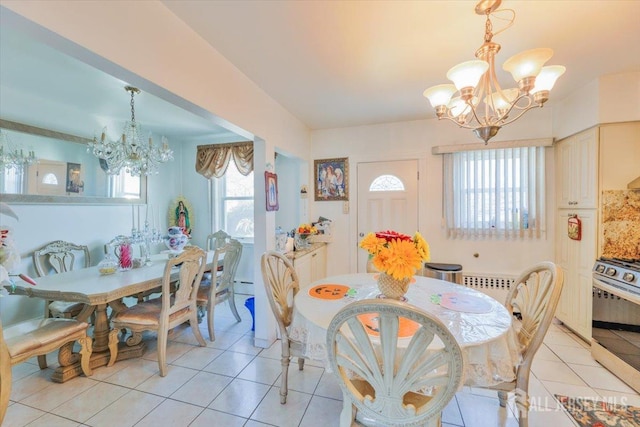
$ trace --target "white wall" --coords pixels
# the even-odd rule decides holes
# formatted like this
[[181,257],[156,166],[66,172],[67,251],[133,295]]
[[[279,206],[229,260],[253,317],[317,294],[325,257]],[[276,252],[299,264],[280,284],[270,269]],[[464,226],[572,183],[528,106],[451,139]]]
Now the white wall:
[[[446,239],[442,223],[442,157],[431,153],[431,147],[458,143],[481,142],[475,139],[471,131],[459,129],[451,123],[431,119],[418,121],[313,131],[312,158],[349,157],[349,202],[351,215],[343,214],[343,202],[317,202],[313,204],[311,217],[324,216],[334,221],[334,235],[345,236],[347,240],[335,241],[328,246],[328,275],[356,271],[357,240],[356,191],[357,163],[364,162],[414,158],[419,160],[420,179],[419,186],[419,230],[430,244],[432,262],[457,263],[462,265],[464,270],[470,272],[514,274],[536,261],[553,259],[553,240],[550,236],[539,240],[513,241],[498,240],[484,241],[454,240]],[[527,117],[501,130],[495,140],[547,138],[551,136],[551,111],[545,108],[528,112]],[[547,206],[547,220],[553,224],[553,203],[549,202]],[[551,175],[547,198],[551,202],[554,196]],[[547,163],[549,174],[553,171],[553,156],[549,155]]]

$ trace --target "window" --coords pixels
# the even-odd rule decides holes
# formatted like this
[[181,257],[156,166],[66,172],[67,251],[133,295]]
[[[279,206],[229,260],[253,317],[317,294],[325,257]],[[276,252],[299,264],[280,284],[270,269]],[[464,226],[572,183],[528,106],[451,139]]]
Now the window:
[[111,197],[132,198],[139,198],[141,186],[140,183],[140,176],[134,176],[122,169],[118,175],[109,175],[110,195]]
[[372,182],[370,186],[369,191],[404,191],[405,189],[403,182],[397,177],[393,175],[381,175]]
[[225,174],[222,178],[216,180],[216,194],[214,206],[216,210],[217,228],[221,229],[234,237],[254,237],[254,219],[253,215],[254,201],[254,192],[253,171],[247,176],[241,175],[234,164],[230,164]]
[[539,237],[544,229],[544,147],[524,147],[516,148],[466,151],[444,154],[444,201],[447,232],[450,237],[474,237],[493,236],[516,237]]

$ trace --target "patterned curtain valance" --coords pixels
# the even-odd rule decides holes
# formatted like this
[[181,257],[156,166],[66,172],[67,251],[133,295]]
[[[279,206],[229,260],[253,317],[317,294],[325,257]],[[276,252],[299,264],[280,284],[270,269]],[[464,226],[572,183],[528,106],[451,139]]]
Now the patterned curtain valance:
[[204,176],[208,179],[213,177],[220,178],[224,175],[232,157],[239,171],[242,175],[246,176],[253,171],[253,143],[252,141],[234,143],[205,145],[197,147],[196,165],[195,166],[196,172]]

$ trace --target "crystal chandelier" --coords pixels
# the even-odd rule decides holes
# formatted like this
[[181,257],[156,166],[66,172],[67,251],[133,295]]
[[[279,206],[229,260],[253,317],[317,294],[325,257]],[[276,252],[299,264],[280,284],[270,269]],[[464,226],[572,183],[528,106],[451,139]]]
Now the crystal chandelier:
[[8,135],[0,129],[0,168],[17,169],[33,164],[37,159],[33,150],[28,150],[26,156],[23,149],[14,145],[10,140]]
[[515,121],[532,108],[542,107],[549,97],[549,93],[556,81],[565,71],[565,67],[560,65],[542,66],[553,56],[553,50],[546,48],[531,49],[514,55],[504,63],[503,70],[510,72],[517,84],[517,88],[502,89],[497,79],[495,71],[495,56],[501,48],[500,44],[492,42],[492,38],[512,25],[515,18],[515,12],[511,10],[499,10],[512,13],[508,25],[496,33],[492,33],[491,15],[496,12],[502,0],[482,0],[476,5],[475,12],[480,15],[486,15],[484,43],[475,53],[477,60],[467,61],[453,67],[447,73],[447,78],[454,83],[434,86],[424,91],[424,95],[435,109],[438,119],[447,119],[466,129],[472,129],[477,137],[486,143],[496,135],[501,127]]
[[125,85],[125,90],[131,94],[131,120],[126,122],[121,137],[118,141],[108,140],[106,136],[106,128],[104,128],[100,138],[94,137],[93,141],[88,144],[88,150],[101,160],[101,165],[107,174],[116,175],[120,173],[122,169],[134,176],[157,174],[159,164],[173,160],[173,151],[169,148],[167,139],[162,137],[161,146],[154,146],[151,135],[148,136],[148,143],[144,143],[144,133],[141,126],[135,119],[134,96],[141,91],[137,88]]

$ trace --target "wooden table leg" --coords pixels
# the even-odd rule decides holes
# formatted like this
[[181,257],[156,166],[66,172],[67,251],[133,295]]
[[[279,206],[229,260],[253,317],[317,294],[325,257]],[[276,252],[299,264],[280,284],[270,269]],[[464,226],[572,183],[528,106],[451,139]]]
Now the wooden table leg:
[[[88,304],[78,316],[78,320],[86,321],[95,310],[95,321],[93,329],[93,351],[91,357],[90,365],[91,369],[107,365],[110,359],[109,342],[109,334],[111,330],[107,314],[107,304],[102,304],[95,306],[89,306]],[[52,376],[52,381],[61,383],[83,374],[77,353],[72,353],[73,343],[69,343],[62,347],[59,352],[59,359],[60,367],[57,368]],[[141,357],[144,353],[146,346],[143,341],[137,345],[129,347],[124,343],[119,343],[119,348],[117,357],[117,361],[133,358]],[[114,302],[115,310],[121,308],[116,301]]]

